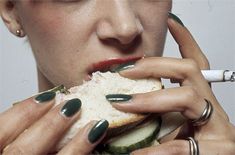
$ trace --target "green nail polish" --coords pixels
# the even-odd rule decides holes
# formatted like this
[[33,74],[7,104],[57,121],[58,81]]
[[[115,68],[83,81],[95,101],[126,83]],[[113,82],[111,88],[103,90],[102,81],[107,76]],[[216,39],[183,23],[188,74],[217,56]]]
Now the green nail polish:
[[131,95],[123,94],[108,94],[110,95],[106,95],[106,99],[112,103],[113,102],[123,102],[128,101],[133,98],[132,97]]
[[55,92],[47,92],[49,91],[39,94],[36,98],[35,96],[35,100],[37,103],[41,103],[49,101],[55,98],[56,94]]
[[90,131],[88,135],[88,140],[91,142],[89,143],[94,143],[99,140],[108,128],[109,124],[107,120],[101,120],[97,122]]
[[179,17],[178,17],[174,14],[170,12],[168,13],[168,17],[174,20],[178,23],[184,27],[184,25],[182,21],[181,21]]
[[115,68],[110,71],[112,72],[118,72],[129,69],[134,67],[135,63],[135,61],[132,61],[122,64]]
[[66,102],[64,106],[62,107],[61,112],[61,113],[67,117],[70,117],[77,113],[80,109],[82,104],[81,100],[77,98],[73,99],[72,99]]

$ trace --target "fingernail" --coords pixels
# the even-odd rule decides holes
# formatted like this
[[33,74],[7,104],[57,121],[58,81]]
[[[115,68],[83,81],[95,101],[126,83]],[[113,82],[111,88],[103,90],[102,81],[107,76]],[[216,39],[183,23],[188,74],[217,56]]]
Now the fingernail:
[[14,106],[20,103],[21,102],[16,102],[11,105]]
[[100,139],[108,128],[109,124],[107,120],[101,120],[97,122],[90,131],[88,135],[88,140],[91,142],[89,143],[94,143]]
[[184,25],[182,21],[181,21],[179,17],[178,17],[174,14],[170,12],[168,13],[168,17],[172,19],[184,27]]
[[108,94],[110,95],[106,95],[106,98],[109,102],[113,103],[111,102],[125,102],[130,100],[131,98],[132,100],[132,96],[131,95],[123,94]]
[[64,85],[61,85],[57,86],[47,91],[55,92],[56,93],[58,91],[62,93],[66,91],[66,89]]
[[81,107],[82,103],[80,99],[76,98],[74,99],[72,99],[66,102],[64,106],[62,107],[61,112],[64,116],[69,117],[71,117],[79,111]]
[[135,61],[132,61],[122,64],[111,70],[111,72],[118,72],[132,68],[135,66]]
[[56,94],[55,92],[50,92],[48,91],[40,94],[36,97],[33,99],[37,102],[35,103],[43,103],[51,100],[55,98]]

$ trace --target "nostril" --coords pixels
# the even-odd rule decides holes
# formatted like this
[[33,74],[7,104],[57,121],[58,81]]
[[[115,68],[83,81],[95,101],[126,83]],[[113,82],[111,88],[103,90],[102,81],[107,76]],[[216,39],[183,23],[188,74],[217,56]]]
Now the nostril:
[[141,44],[142,40],[142,36],[140,35],[139,35],[135,37],[131,42],[124,44],[120,42],[120,40],[112,38],[108,38],[104,40],[101,40],[102,43],[111,47],[118,49],[119,51],[123,51],[121,52],[128,54],[126,53],[130,54],[136,51],[136,48]]
[[125,33],[118,35],[118,40],[121,44],[126,45],[130,44],[135,38],[137,35],[138,34],[134,34],[128,35],[128,33]]

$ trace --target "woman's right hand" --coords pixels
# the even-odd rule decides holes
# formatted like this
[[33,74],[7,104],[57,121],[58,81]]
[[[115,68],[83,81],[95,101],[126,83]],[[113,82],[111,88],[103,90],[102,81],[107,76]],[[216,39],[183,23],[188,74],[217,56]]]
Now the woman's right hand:
[[[55,93],[47,91],[37,96],[29,98],[15,105],[11,108],[4,112],[0,114],[0,151],[4,155],[12,155],[19,154],[23,155],[36,154],[47,154],[51,152],[51,151],[62,137],[67,130],[80,116],[81,102],[79,99],[74,99],[70,100],[65,103],[62,103],[53,108],[55,101]],[[89,154],[94,148],[101,140],[103,138],[108,127],[108,123],[106,120],[102,120],[98,122],[93,121],[88,124],[83,128],[79,131],[72,141],[65,146],[58,154]],[[102,126],[102,131],[98,132],[94,130],[100,130],[100,126]]]

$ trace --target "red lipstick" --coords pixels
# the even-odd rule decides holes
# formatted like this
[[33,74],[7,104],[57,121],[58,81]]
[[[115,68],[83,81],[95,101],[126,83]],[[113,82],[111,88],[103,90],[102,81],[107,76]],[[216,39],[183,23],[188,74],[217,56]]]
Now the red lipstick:
[[99,71],[103,72],[110,71],[111,67],[112,67],[125,63],[132,61],[136,61],[142,58],[143,57],[131,57],[129,58],[114,58],[98,62],[93,64],[90,70],[89,71],[89,75],[90,75],[94,72]]

